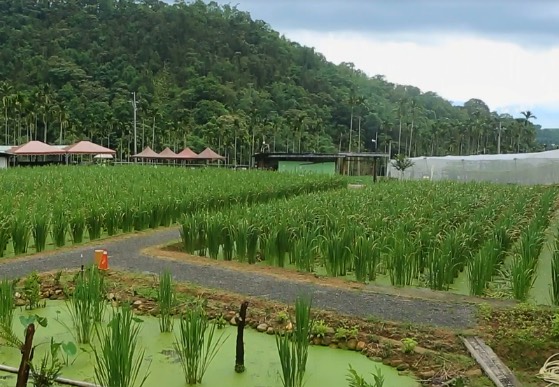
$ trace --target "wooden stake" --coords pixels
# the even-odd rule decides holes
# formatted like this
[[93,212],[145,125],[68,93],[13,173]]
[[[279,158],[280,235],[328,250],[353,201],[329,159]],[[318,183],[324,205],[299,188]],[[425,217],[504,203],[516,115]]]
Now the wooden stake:
[[21,349],[22,356],[18,372],[16,387],[26,387],[29,377],[30,367],[30,363],[33,358],[33,339],[35,331],[35,327],[34,324],[30,324],[26,329],[25,342]]
[[243,373],[245,371],[244,360],[244,329],[246,321],[246,317],[248,305],[248,301],[244,301],[241,306],[238,318],[236,316],[237,328],[236,353],[235,368],[235,372],[239,373]]

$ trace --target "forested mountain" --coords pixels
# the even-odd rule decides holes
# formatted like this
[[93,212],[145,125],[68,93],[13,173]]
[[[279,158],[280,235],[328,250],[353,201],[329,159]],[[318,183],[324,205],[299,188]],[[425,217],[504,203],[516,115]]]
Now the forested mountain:
[[116,148],[124,157],[134,152],[132,91],[137,94],[137,150],[149,145],[158,151],[167,146],[180,151],[185,145],[199,151],[206,145],[246,163],[252,150],[258,151],[263,140],[275,151],[302,151],[373,150],[376,138],[379,151],[386,151],[392,143],[392,153],[411,155],[471,154],[497,152],[499,122],[501,122],[501,152],[523,152],[535,149],[535,129],[530,111],[516,118],[491,112],[483,101],[473,98],[462,106],[455,106],[432,92],[421,92],[417,87],[391,84],[381,76],[369,77],[349,63],[334,65],[312,49],[287,40],[262,21],[252,20],[249,14],[230,6],[201,2],[168,4],[154,0],[138,2],[126,0],[0,0],[0,97],[2,112],[0,137],[7,144],[19,144],[32,138],[57,144],[86,138]]
[[546,149],[559,149],[559,129],[553,129],[537,129],[536,134],[536,141],[544,145]]

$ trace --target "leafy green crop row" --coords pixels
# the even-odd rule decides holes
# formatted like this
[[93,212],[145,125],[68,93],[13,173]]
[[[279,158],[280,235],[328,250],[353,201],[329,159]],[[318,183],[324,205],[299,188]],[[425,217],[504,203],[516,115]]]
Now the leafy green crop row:
[[224,169],[193,169],[143,166],[95,167],[76,167],[60,166],[29,169],[15,168],[0,172],[0,258],[10,246],[16,255],[28,252],[33,241],[35,251],[43,251],[49,242],[58,247],[63,246],[67,243],[81,243],[84,239],[95,240],[105,234],[112,235],[119,233],[171,225],[182,215],[202,210],[214,210],[237,204],[250,204],[338,187],[345,183],[339,176],[281,174],[261,171],[232,171]]
[[[181,233],[185,251],[228,260],[235,258],[253,263],[260,259],[281,267],[292,265],[303,271],[312,271],[321,266],[329,276],[345,276],[350,273],[359,281],[374,281],[378,274],[387,275],[393,285],[402,286],[424,283],[432,289],[447,290],[466,268],[471,295],[482,295],[493,277],[499,272],[506,256],[515,255],[511,267],[512,274],[522,271],[530,283],[543,239],[543,234],[556,193],[555,188],[447,182],[420,182],[385,182],[362,190],[338,190],[308,195],[252,206],[236,206],[220,212],[205,211],[188,215],[183,219]],[[514,294],[519,300],[527,296],[527,290],[523,288]],[[517,287],[523,287],[518,279]]]

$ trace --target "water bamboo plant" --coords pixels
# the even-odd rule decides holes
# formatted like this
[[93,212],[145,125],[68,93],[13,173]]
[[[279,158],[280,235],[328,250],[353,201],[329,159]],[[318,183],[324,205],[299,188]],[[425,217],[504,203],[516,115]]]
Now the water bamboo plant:
[[312,328],[314,324],[311,313],[312,301],[310,297],[299,296],[296,300],[295,305],[295,320],[292,324],[294,328],[292,332],[285,332],[276,334],[276,344],[280,361],[281,368],[281,372],[280,376],[283,387],[302,387],[304,384],[304,379],[308,355],[308,350]]
[[93,347],[94,359],[95,359],[94,372],[96,382],[102,386],[119,387],[143,387],[149,375],[149,366],[144,365],[144,350],[138,347],[141,319],[134,317],[130,308],[125,307],[114,311],[111,319],[106,327],[96,327],[96,335],[100,344]]
[[176,303],[176,296],[171,273],[167,270],[166,270],[159,275],[159,285],[157,301],[159,308],[159,324],[161,332],[171,332],[173,329],[173,314]]
[[83,344],[90,343],[92,335],[94,331],[95,324],[102,321],[105,306],[104,297],[104,280],[103,276],[95,266],[90,266],[85,270],[78,273],[75,279],[75,286],[72,292],[67,290],[68,300],[66,305],[70,314],[77,342]]
[[198,305],[195,305],[180,318],[180,332],[174,344],[174,347],[178,355],[183,371],[186,383],[190,385],[201,383],[204,375],[212,361],[221,347],[228,337],[225,337],[223,332],[218,336],[214,333],[218,325],[210,323],[202,307]]
[[14,309],[15,304],[14,299],[14,294],[13,283],[7,279],[3,279],[0,283],[0,326],[9,328],[11,329],[13,323]]

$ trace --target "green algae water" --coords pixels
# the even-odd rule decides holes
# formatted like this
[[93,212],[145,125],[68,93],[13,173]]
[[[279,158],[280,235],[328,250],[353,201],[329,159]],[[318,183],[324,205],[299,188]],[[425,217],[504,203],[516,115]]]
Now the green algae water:
[[[209,367],[200,386],[209,387],[281,387],[279,363],[274,336],[256,332],[250,328],[245,329],[245,373],[237,375],[234,371],[236,328],[228,327],[222,330],[216,330],[217,336],[223,332],[228,338]],[[396,370],[379,363],[375,363],[359,353],[345,350],[311,346],[309,350],[309,355],[306,376],[306,387],[338,387],[347,386],[346,376],[350,365],[368,381],[372,382],[371,374],[376,367],[380,368],[385,380],[384,386],[414,387],[420,384],[410,376],[400,376]],[[150,374],[144,386],[186,387],[180,364],[173,348],[173,343],[178,332],[178,321],[175,325],[175,333],[160,333],[157,318],[141,316],[140,347],[145,350],[144,366]],[[15,332],[23,339],[23,327],[18,320],[20,315],[36,314],[48,318],[48,326],[44,328],[39,325],[36,329],[34,344],[39,344],[35,351],[35,359],[38,363],[48,348],[51,336],[57,341],[73,341],[72,334],[60,321],[71,327],[65,303],[60,301],[49,301],[46,307],[32,311],[16,311],[14,324]],[[70,365],[63,368],[61,377],[77,380],[93,382],[93,355],[89,346],[80,346],[77,356],[69,358]],[[19,350],[0,345],[0,364],[18,367],[20,360]],[[15,386],[16,375],[0,372],[0,386]],[[111,311],[108,311],[104,320],[110,319]],[[139,379],[144,375],[141,371]]]

